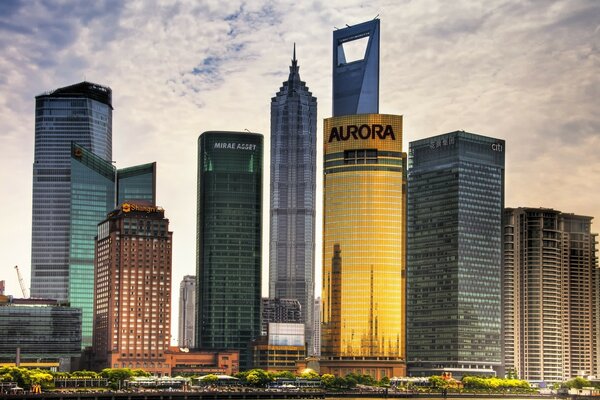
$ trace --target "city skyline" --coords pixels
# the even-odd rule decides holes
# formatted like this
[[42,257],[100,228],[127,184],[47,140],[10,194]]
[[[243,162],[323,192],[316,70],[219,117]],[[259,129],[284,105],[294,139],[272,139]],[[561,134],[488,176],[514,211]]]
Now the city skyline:
[[[0,110],[0,145],[4,150],[0,176],[3,192],[2,207],[12,210],[1,238],[2,253],[7,255],[0,279],[6,281],[6,294],[21,296],[13,266],[17,264],[30,288],[31,204],[35,95],[86,80],[111,87],[113,91],[113,157],[121,166],[157,161],[157,201],[170,211],[171,228],[177,239],[173,255],[173,284],[195,271],[195,225],[189,213],[194,207],[196,196],[196,140],[200,132],[210,130],[249,130],[266,134],[269,126],[269,107],[273,89],[285,78],[290,46],[297,42],[297,57],[303,68],[302,76],[320,102],[316,135],[321,143],[323,119],[331,115],[331,62],[330,58],[331,30],[381,15],[381,112],[404,114],[404,148],[411,141],[440,133],[462,129],[504,139],[509,147],[506,165],[506,207],[548,207],[596,217],[600,217],[600,164],[594,149],[600,142],[600,117],[594,115],[600,86],[597,72],[600,5],[594,2],[572,1],[525,4],[499,1],[488,7],[482,2],[460,2],[450,6],[434,1],[425,4],[374,2],[362,7],[359,2],[284,6],[264,2],[168,6],[102,3],[92,6],[72,5],[1,3],[0,8],[0,51],[4,56],[0,66],[0,89],[4,106]],[[316,296],[321,288],[321,232],[317,229],[316,260]],[[322,149],[318,148],[317,199],[322,199]],[[268,215],[268,185],[264,185],[263,215]],[[267,277],[268,249],[263,247],[263,277]],[[322,204],[318,201],[316,226],[322,226]],[[263,229],[263,243],[268,243],[268,230]],[[263,278],[263,295],[269,282]],[[270,165],[268,151],[263,165]],[[265,134],[265,149],[271,147]]]

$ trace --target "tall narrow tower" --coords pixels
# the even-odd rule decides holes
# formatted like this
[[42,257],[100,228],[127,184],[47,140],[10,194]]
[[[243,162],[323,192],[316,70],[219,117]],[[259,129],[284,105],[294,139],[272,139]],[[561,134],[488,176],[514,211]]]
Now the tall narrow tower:
[[263,135],[256,133],[211,131],[200,134],[199,141],[197,219],[197,292],[196,346],[205,349],[240,350],[240,370],[250,369],[252,360],[249,343],[260,335],[262,224],[262,191]]
[[271,102],[271,186],[269,277],[269,294],[271,298],[297,299],[301,305],[301,320],[305,325],[305,336],[309,355],[313,354],[313,325],[315,230],[316,151],[316,135],[317,101],[304,82],[300,80],[294,44],[294,51],[289,77]]
[[[321,372],[344,376],[351,371],[368,374],[377,379],[405,375],[405,297],[406,189],[406,153],[402,152],[402,116],[378,114],[379,19],[334,31],[333,100],[333,117],[324,120],[323,292]],[[365,47],[356,53],[357,59],[350,58],[350,49],[356,45]]]

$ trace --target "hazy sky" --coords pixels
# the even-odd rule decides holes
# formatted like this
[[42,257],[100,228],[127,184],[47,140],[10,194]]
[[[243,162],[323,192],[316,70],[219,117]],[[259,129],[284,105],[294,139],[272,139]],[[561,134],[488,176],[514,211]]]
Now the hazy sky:
[[[173,278],[173,310],[176,317],[179,283],[185,274],[195,274],[196,177],[197,138],[204,130],[248,130],[265,134],[265,149],[269,148],[270,101],[288,75],[293,45],[296,41],[301,76],[318,100],[318,136],[321,143],[322,119],[331,116],[331,74],[332,30],[380,16],[381,28],[380,113],[404,114],[404,149],[413,140],[456,130],[464,130],[506,140],[506,206],[552,207],[561,211],[600,217],[600,54],[600,0],[466,1],[363,1],[347,0],[311,1],[67,1],[1,0],[0,5],[0,167],[2,226],[0,233],[0,280],[6,280],[8,294],[21,296],[13,266],[18,264],[29,287],[31,230],[32,170],[34,143],[34,97],[43,92],[85,80],[109,86],[113,89],[113,158],[120,168],[153,161],[158,162],[157,203],[164,207],[174,233]],[[265,153],[264,214],[268,215],[269,152]],[[263,265],[267,267],[268,223],[264,231]],[[317,232],[317,273],[320,277],[320,232]],[[596,221],[592,229],[600,233],[600,222]],[[317,199],[322,198],[320,175]],[[321,211],[319,207],[317,226],[321,226]]]

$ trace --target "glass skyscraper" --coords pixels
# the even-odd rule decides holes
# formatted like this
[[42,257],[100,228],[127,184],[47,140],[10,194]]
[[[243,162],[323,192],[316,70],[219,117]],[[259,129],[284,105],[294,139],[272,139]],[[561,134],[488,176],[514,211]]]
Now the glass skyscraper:
[[100,159],[110,162],[112,158],[112,93],[109,88],[88,82],[81,83],[55,90],[36,97],[35,140],[35,150],[33,170],[32,251],[31,297],[49,298],[65,301],[69,296],[69,256],[71,189],[71,142],[75,142],[97,155]]
[[82,308],[82,345],[91,346],[93,309],[94,267],[94,239],[97,233],[97,224],[106,219],[106,214],[116,207],[115,200],[119,204],[129,200],[143,200],[155,205],[155,188],[156,162],[118,170],[109,162],[105,161],[76,143],[71,144],[71,176],[69,250],[69,287],[68,298],[72,307]]
[[262,228],[262,194],[263,136],[255,133],[211,131],[202,133],[199,138],[197,217],[197,295],[196,346],[203,349],[224,349],[240,351],[240,370],[250,368],[252,360],[248,343],[260,335],[261,274],[262,248],[261,234]]
[[270,298],[297,299],[301,306],[301,320],[305,325],[305,335],[309,355],[313,354],[313,325],[315,230],[316,155],[316,135],[317,101],[304,82],[300,80],[294,45],[294,52],[289,77],[271,102],[271,191],[269,267],[269,294]]
[[351,373],[367,374],[379,380],[385,377],[402,376],[406,373],[405,356],[405,328],[406,194],[406,153],[402,152],[402,115],[379,114],[379,19],[374,20],[333,31],[333,117],[324,120],[323,148],[324,152],[323,262],[321,360],[321,372],[342,376]]
[[379,113],[379,71],[380,19],[369,21],[333,31],[333,80],[332,84],[333,90],[333,116]]
[[438,375],[442,372],[450,372],[458,377],[468,374],[492,375],[501,368],[501,312],[502,218],[504,199],[504,171],[505,141],[460,131],[410,142],[408,186],[407,336],[407,350],[409,374],[415,376]]
[[321,372],[342,376],[352,372],[367,374],[377,379],[405,375],[405,330],[406,184],[406,153],[402,152],[402,115],[366,114],[325,119],[324,151],[323,268],[321,358]]

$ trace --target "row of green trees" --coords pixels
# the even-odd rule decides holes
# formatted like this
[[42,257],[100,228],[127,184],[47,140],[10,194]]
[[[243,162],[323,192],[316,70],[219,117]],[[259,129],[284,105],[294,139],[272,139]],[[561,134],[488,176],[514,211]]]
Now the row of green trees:
[[[359,374],[353,373],[349,374],[344,377],[339,377],[329,374],[320,375],[312,370],[308,370],[299,375],[293,373],[288,371],[274,373],[265,371],[261,369],[254,369],[237,373],[235,377],[239,378],[242,384],[255,387],[264,387],[277,379],[288,379],[293,380],[297,378],[312,380],[319,380],[323,388],[330,389],[352,389],[358,385],[375,386],[389,386],[390,382],[390,378],[384,377],[380,382],[369,375]],[[213,379],[208,379],[209,384],[216,380],[216,375]],[[203,382],[207,382],[206,377]]]
[[[69,373],[65,372],[54,372],[46,370],[15,367],[0,367],[0,382],[15,382],[21,387],[28,389],[33,385],[39,384],[44,390],[53,388],[55,378],[67,379],[72,378],[88,378],[92,379],[107,378],[110,387],[115,388],[119,387],[124,381],[133,377],[146,376],[151,376],[151,374],[141,369],[117,368],[108,368],[98,372],[83,370]],[[390,379],[386,377],[378,381],[369,375],[352,373],[340,378],[330,374],[320,375],[312,370],[308,370],[298,376],[289,371],[273,373],[258,369],[253,369],[235,374],[241,384],[256,387],[264,387],[279,378],[292,380],[298,378],[313,380],[319,380],[325,389],[334,390],[342,390],[351,389],[359,385],[387,387],[390,383]],[[526,392],[532,390],[528,382],[511,377],[505,378],[470,376],[465,376],[459,381],[452,379],[444,379],[439,376],[433,376],[429,378],[430,389],[437,390],[460,390],[491,392]],[[583,378],[577,377],[561,384],[557,384],[555,388],[562,387],[569,388],[600,387],[600,383],[593,383]],[[210,384],[219,380],[215,374],[205,377],[204,382]]]
[[88,378],[92,379],[103,378],[107,379],[111,387],[116,388],[124,381],[132,377],[141,376],[151,376],[151,374],[141,369],[117,368],[108,368],[103,370],[99,373],[85,370],[72,372],[55,372],[47,370],[22,368],[20,367],[0,367],[0,382],[16,382],[19,387],[29,390],[32,385],[39,384],[44,389],[49,389],[54,387],[54,379],[81,379]]

